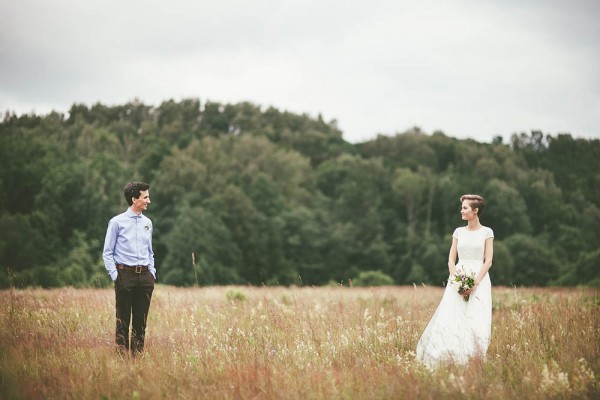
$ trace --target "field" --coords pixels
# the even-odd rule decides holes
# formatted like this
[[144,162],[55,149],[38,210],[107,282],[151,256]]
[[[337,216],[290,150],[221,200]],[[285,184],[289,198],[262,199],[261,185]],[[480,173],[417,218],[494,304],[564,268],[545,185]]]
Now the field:
[[600,398],[600,290],[578,288],[560,289],[493,288],[494,306],[492,340],[485,363],[475,360],[465,368],[447,364],[431,373],[415,361],[414,350],[419,337],[442,295],[442,288],[420,287],[346,288],[342,287],[313,288],[307,287],[277,288],[237,287],[179,288],[157,285],[149,316],[145,355],[135,359],[117,357],[114,347],[114,293],[112,289],[5,290],[0,293],[0,399],[406,399],[493,399]]

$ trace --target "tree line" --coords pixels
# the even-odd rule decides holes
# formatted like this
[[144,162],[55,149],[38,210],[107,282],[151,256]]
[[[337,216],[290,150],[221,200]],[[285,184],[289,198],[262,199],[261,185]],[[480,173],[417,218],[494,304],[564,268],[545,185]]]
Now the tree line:
[[481,222],[495,230],[494,264],[490,272],[494,285],[600,285],[600,140],[574,138],[568,133],[551,136],[538,131],[514,134],[507,144],[498,136],[491,144],[453,138],[440,131],[428,134],[416,129],[355,144],[346,142],[336,122],[247,103],[225,104],[187,99],[153,106],[137,101],[115,106],[74,104],[67,114],[23,115],[5,114],[0,125],[0,286],[105,286],[110,283],[100,257],[108,219],[127,208],[121,192],[125,183],[136,179],[149,182],[152,202],[146,214],[153,220],[156,263],[161,282],[180,286],[239,284],[264,285],[387,284],[443,284],[447,276],[447,256],[453,230],[461,225],[459,197],[465,193],[479,193],[487,199]]

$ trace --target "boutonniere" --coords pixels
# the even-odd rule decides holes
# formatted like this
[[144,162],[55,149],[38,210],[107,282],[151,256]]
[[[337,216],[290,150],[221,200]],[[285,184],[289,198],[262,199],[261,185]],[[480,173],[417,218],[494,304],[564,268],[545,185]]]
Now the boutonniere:
[[148,231],[150,230],[150,228],[149,224],[146,224],[145,226],[145,230]]

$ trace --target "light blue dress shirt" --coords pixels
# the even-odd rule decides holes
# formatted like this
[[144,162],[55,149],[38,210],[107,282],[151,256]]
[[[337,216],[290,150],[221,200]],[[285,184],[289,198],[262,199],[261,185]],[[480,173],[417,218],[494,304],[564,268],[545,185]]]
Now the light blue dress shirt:
[[152,233],[153,229],[151,220],[142,214],[138,215],[128,207],[127,211],[114,217],[109,221],[103,251],[103,258],[106,270],[113,281],[117,280],[118,272],[116,268],[116,264],[122,264],[132,266],[148,266],[149,270],[156,280],[156,270],[154,266],[154,255],[152,247]]

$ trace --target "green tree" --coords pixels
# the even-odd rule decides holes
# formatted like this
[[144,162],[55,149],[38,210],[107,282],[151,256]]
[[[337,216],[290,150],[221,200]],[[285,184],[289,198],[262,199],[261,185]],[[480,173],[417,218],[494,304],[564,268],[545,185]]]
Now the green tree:
[[600,287],[600,248],[593,251],[583,253],[579,259],[578,259],[574,269],[575,273],[572,282],[575,283],[580,283],[590,285],[596,287]]
[[513,274],[511,284],[529,286],[533,285],[540,286],[545,286],[553,280],[559,277],[559,264],[554,254],[544,241],[534,237],[520,233],[517,233],[507,238],[503,241],[509,250],[514,262]]
[[242,263],[241,251],[234,241],[231,233],[219,217],[208,210],[200,207],[184,207],[180,211],[171,231],[166,234],[163,240],[168,251],[163,264],[158,269],[164,283],[188,286],[194,285],[197,278],[200,285],[207,285],[243,283],[239,274],[239,268]]
[[218,215],[231,233],[233,240],[241,251],[241,264],[239,268],[239,274],[245,283],[256,284],[265,284],[276,282],[283,284],[291,283],[294,279],[295,273],[289,270],[288,264],[283,261],[281,238],[277,230],[277,221],[270,220],[256,210],[250,199],[237,187],[231,185],[226,188],[222,194],[212,197],[206,207]]
[[167,100],[157,107],[135,100],[117,106],[73,104],[67,116],[55,112],[45,115],[7,113],[0,122],[0,269],[13,271],[12,282],[17,285],[111,285],[99,259],[107,221],[126,207],[122,194],[123,184],[134,179],[150,182],[153,204],[147,214],[154,220],[156,263],[170,283],[188,285],[196,283],[190,257],[194,252],[201,283],[234,283],[271,284],[344,282],[364,271],[379,270],[401,284],[420,282],[438,284],[446,278],[447,236],[461,224],[458,197],[465,193],[481,193],[488,202],[481,221],[495,230],[497,245],[492,277],[498,284],[586,284],[597,280],[595,256],[600,240],[600,195],[600,140],[577,139],[568,134],[550,136],[538,131],[514,135],[509,145],[496,138],[491,144],[446,137],[442,132],[426,133],[417,128],[357,144],[346,143],[336,121],[262,107],[251,103],[224,104],[193,99]]
[[416,235],[419,221],[425,218],[425,226],[423,230],[427,236],[430,232],[431,220],[431,211],[435,184],[432,179],[428,170],[424,168],[418,172],[414,172],[407,168],[397,169],[392,187],[398,199],[398,203],[403,205],[404,212],[408,235]]
[[361,271],[356,278],[352,280],[353,286],[379,286],[394,285],[394,280],[390,276],[378,270]]
[[496,237],[502,239],[516,233],[531,234],[532,230],[529,218],[529,211],[526,204],[517,190],[500,180],[494,179],[489,182],[484,191],[486,199],[486,206],[482,214],[481,219],[484,224],[493,228]]
[[[494,248],[493,263],[489,272],[493,285],[499,285],[510,286],[518,284],[517,280],[515,278],[515,259],[511,253],[511,250],[503,241],[494,239]],[[520,259],[519,261],[519,266],[521,266]]]
[[304,207],[296,207],[285,211],[281,215],[282,224],[281,233],[284,258],[289,265],[291,270],[297,274],[299,282],[306,285],[316,285],[325,284],[331,279],[330,270],[326,264],[324,258],[328,248],[330,237],[328,233],[330,228],[328,223],[317,211]]

